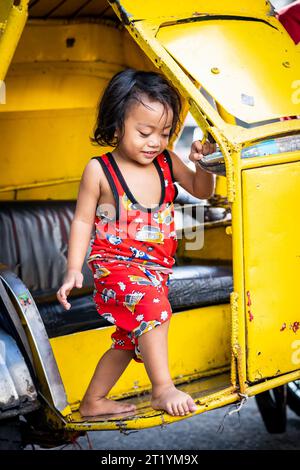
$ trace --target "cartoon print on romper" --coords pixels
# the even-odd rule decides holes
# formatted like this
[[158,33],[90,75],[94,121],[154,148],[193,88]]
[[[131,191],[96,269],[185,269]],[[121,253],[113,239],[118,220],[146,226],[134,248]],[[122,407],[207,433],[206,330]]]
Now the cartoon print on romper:
[[121,198],[121,200],[123,207],[127,210],[133,210],[135,207],[134,203],[128,198],[125,192],[124,192]]
[[147,254],[145,251],[140,250],[133,246],[130,246],[130,249],[133,254],[133,257],[136,258],[147,260],[151,260],[151,259],[155,260],[155,257],[152,256]]
[[133,258],[127,256],[119,255],[118,256],[116,253],[115,258],[119,260],[129,261]]
[[108,211],[102,210],[101,205],[98,205],[96,211],[96,217],[99,217],[100,220],[102,225],[105,225],[109,223],[114,221],[114,218],[108,216]]
[[144,296],[146,294],[138,291],[132,291],[132,292],[125,295],[125,302],[123,302],[123,305],[127,307],[132,313],[134,313],[136,306],[141,300]]
[[107,312],[108,313],[101,313],[101,315],[103,318],[111,323],[115,324],[116,320],[111,313]]
[[114,342],[113,346],[116,345],[121,346],[121,347],[125,346],[125,341],[121,339],[116,339],[112,338],[113,340],[113,344]]
[[104,302],[108,302],[110,298],[111,299],[116,299],[116,292],[112,289],[110,289],[104,288],[101,293],[101,296]]
[[120,245],[118,244],[122,243],[122,239],[119,237],[115,235],[111,234],[106,234],[106,238],[109,242],[110,243],[113,245]]
[[172,203],[167,202],[164,210],[156,212],[153,214],[153,218],[157,223],[161,224],[170,225],[173,219],[172,218],[172,212],[171,214],[172,208]]
[[126,287],[126,285],[121,281],[120,280],[117,284],[119,285],[120,289],[120,290],[124,292]]
[[176,231],[171,231],[169,235],[170,240],[172,238],[175,240],[177,240],[177,236]]
[[[107,279],[102,280],[101,277],[103,266],[94,261],[93,265],[95,274],[96,274],[97,267],[100,272],[100,279],[95,275],[95,282],[98,284],[98,288],[94,292],[97,309],[101,316],[117,328],[111,336],[113,342],[111,348],[133,348],[135,351],[135,360],[138,362],[143,362],[138,345],[138,337],[167,321],[172,312],[166,308],[159,308],[161,300],[159,292],[163,289],[163,284],[167,281],[168,277],[158,271],[153,271],[145,265],[138,266],[139,270],[145,275],[127,274],[128,282],[116,279],[115,285],[120,288],[115,290],[109,287],[103,289],[99,289],[101,283],[106,284]],[[125,312],[119,312],[118,307],[114,304],[118,302],[119,291],[125,293],[122,304],[125,309],[130,312],[130,316],[134,322],[129,331],[118,326],[120,315],[124,319]],[[132,284],[139,284],[148,286],[146,292],[142,292],[139,290],[132,290]],[[150,300],[145,302],[145,310],[135,313],[137,305],[145,298]],[[115,301],[112,304],[112,311],[108,312],[104,310],[104,303],[108,304],[111,298]],[[100,296],[103,303],[96,298],[97,291]],[[151,287],[158,291],[156,296],[154,291],[151,292]],[[110,274],[115,276],[113,269]],[[150,301],[153,307],[150,306]],[[149,319],[150,310],[151,314]]]
[[[163,279],[160,274],[159,272],[152,272],[145,266],[141,266],[143,265],[139,266],[139,269],[146,274],[151,281],[152,283],[155,287],[160,286]],[[158,277],[158,278],[156,277],[157,275]]]
[[156,227],[149,225],[144,225],[142,228],[137,230],[135,237],[136,240],[142,241],[146,241],[156,243],[162,243],[164,239],[164,235],[159,228],[160,227]]
[[[113,178],[116,182],[116,187],[121,204],[121,211],[123,215],[123,208],[128,212],[127,225],[132,222],[135,230],[128,239],[128,232],[116,224],[116,220],[109,217],[103,206],[97,208],[96,233],[91,247],[92,251],[89,260],[94,268],[96,288],[94,292],[94,299],[98,313],[116,328],[111,337],[113,341],[112,347],[135,350],[136,356],[135,360],[143,363],[138,344],[138,337],[148,331],[168,320],[172,313],[170,306],[165,297],[167,293],[166,287],[169,283],[168,273],[159,270],[160,265],[169,272],[171,265],[171,251],[175,245],[170,243],[164,246],[165,237],[177,239],[176,232],[172,225],[174,220],[173,210],[174,206],[173,202],[169,202],[174,193],[167,159],[161,155],[158,159],[160,168],[163,173],[166,196],[163,203],[158,210],[151,211],[152,215],[140,213],[139,205],[129,199],[113,170],[109,165],[109,159],[104,155],[104,160]],[[113,231],[106,229],[112,222],[117,225]],[[98,256],[99,262],[97,267],[94,262]],[[123,270],[113,268],[120,265]]]
[[130,337],[134,336],[136,338],[140,336],[142,334],[155,328],[156,326],[161,325],[161,322],[160,322],[156,320],[152,320],[147,322],[146,321],[142,321],[138,327],[133,330],[129,334]]
[[145,277],[133,275],[128,275],[128,277],[130,280],[132,284],[143,285],[152,285],[152,281],[144,278]]
[[100,265],[95,263],[94,265],[95,267],[95,272],[94,277],[95,279],[99,279],[107,276],[112,272],[108,270],[108,269]]

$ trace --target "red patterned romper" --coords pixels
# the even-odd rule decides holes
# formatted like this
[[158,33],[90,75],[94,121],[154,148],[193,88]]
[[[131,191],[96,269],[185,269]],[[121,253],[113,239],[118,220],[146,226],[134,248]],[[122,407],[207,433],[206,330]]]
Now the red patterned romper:
[[138,337],[143,334],[170,319],[172,312],[168,297],[169,274],[175,261],[173,257],[177,247],[177,239],[174,224],[174,207],[173,202],[177,194],[172,168],[172,163],[169,153],[165,149],[153,162],[161,180],[161,197],[159,205],[151,209],[140,205],[136,200],[128,187],[113,155],[109,152],[99,157],[92,157],[99,161],[110,185],[115,201],[115,217],[108,217],[103,205],[97,207],[95,219],[95,233],[91,241],[91,249],[87,262],[93,273],[95,287],[93,297],[98,313],[117,327],[112,336],[113,343],[111,347],[116,349],[135,350],[135,362],[143,362],[138,345]]

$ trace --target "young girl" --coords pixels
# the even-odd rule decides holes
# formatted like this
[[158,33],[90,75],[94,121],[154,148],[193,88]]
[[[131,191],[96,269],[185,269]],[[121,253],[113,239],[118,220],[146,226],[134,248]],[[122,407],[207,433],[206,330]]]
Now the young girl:
[[[176,196],[175,180],[191,194],[199,198],[210,198],[214,190],[214,177],[196,164],[194,172],[173,152],[166,149],[170,139],[177,129],[181,108],[180,95],[160,73],[126,69],[113,77],[109,83],[100,102],[98,116],[93,141],[103,146],[112,146],[114,150],[99,157],[93,157],[86,165],[81,180],[75,214],[71,227],[69,243],[67,269],[63,284],[57,293],[57,298],[66,310],[71,309],[66,297],[73,287],[82,288],[83,277],[81,271],[94,225],[96,230],[91,243],[91,251],[87,263],[93,272],[95,288],[93,297],[98,313],[116,326],[111,347],[100,360],[80,406],[81,416],[88,416],[135,411],[135,406],[107,399],[106,396],[131,361],[143,362],[152,385],[151,407],[158,410],[164,410],[171,415],[185,415],[196,410],[197,406],[189,395],[177,389],[172,382],[168,364],[167,334],[172,311],[168,298],[168,284],[177,244],[174,222],[173,200]],[[191,146],[190,160],[196,163],[202,156],[215,151],[215,144],[195,142]]]

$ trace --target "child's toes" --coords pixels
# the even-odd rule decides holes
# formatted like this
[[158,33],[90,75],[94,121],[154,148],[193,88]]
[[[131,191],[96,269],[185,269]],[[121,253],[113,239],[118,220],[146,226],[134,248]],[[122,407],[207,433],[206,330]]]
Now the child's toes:
[[128,406],[124,407],[124,411],[127,412],[134,411],[136,410],[136,406],[134,405],[126,405]]
[[185,415],[190,413],[189,407],[188,406],[186,402],[183,403],[183,407],[184,413]]
[[197,406],[191,397],[187,400],[187,404],[189,408],[190,412],[193,412],[197,410]]
[[183,416],[185,413],[183,406],[183,404],[179,404],[178,407],[179,415]]

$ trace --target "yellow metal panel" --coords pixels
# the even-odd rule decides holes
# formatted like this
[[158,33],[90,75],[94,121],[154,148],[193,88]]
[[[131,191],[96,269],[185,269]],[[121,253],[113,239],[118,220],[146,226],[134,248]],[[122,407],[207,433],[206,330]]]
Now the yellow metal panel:
[[299,52],[288,34],[278,22],[271,24],[255,21],[212,19],[201,22],[175,25],[161,28],[156,36],[168,51],[225,109],[229,113],[248,123],[277,118],[281,116],[287,116],[300,114],[300,101],[297,97],[297,89],[299,85],[300,67]]
[[254,381],[300,369],[300,319],[298,295],[300,272],[299,232],[296,219],[299,212],[300,182],[300,161],[245,170],[242,173],[243,195],[244,251],[245,273],[245,304],[247,344],[247,380]]
[[216,178],[215,195],[221,196],[222,197],[226,197],[227,193],[227,184],[226,177],[217,175]]
[[0,80],[4,80],[5,76],[19,40],[27,19],[27,10],[28,0],[20,0],[18,7],[13,4],[12,0],[1,0],[0,11]]
[[[42,199],[48,199],[48,186],[41,188],[40,184],[48,182],[50,186],[61,177],[61,185],[71,178],[79,178],[85,163],[89,158],[99,153],[88,141],[88,136],[91,132],[94,120],[94,110],[70,110],[33,111],[11,113],[10,117],[0,114],[0,132],[2,148],[8,151],[3,153],[2,170],[0,177],[0,191],[4,191],[6,187],[14,186],[19,189],[17,199],[33,199],[37,194],[32,186],[32,195],[29,188],[24,198],[23,190],[35,182],[36,186],[43,196]],[[68,198],[70,193],[66,192],[64,198]],[[16,138],[16,128],[18,132],[18,138]],[[69,189],[73,192],[73,187]]]
[[[69,68],[56,64],[55,68],[51,63],[43,66],[19,66],[11,69],[7,77],[7,103],[1,107],[0,115],[4,121],[10,117],[15,117],[12,113],[20,112],[19,116],[24,115],[25,117],[25,112],[51,110],[58,113],[65,110],[72,110],[75,112],[81,109],[84,115],[89,109],[95,113],[95,107],[99,93],[106,83],[106,78],[101,76],[93,75],[86,77],[84,73],[88,74],[88,69],[91,65],[86,66],[83,64],[73,68],[73,75]],[[20,96],[22,96],[22,100],[20,103]],[[34,87],[32,83],[34,77]],[[98,74],[101,75],[101,69]]]
[[240,165],[242,170],[250,168],[255,168],[259,167],[264,166],[264,167],[270,165],[270,160],[272,161],[272,165],[276,165],[282,163],[286,163],[295,161],[295,162],[299,161],[299,151],[295,151],[278,154],[261,156],[246,158],[241,158]]
[[[173,379],[177,382],[182,383],[192,378],[196,378],[200,375],[209,374],[230,364],[230,308],[227,304],[200,308],[182,312],[173,315],[170,325],[169,342],[169,363]],[[69,403],[75,404],[81,400],[94,371],[98,361],[102,355],[111,345],[110,337],[115,327],[107,327],[50,339],[51,344],[66,391]],[[143,365],[133,361],[109,394],[110,396],[119,398],[128,394],[134,394],[150,388],[150,384]]]
[[[95,124],[97,104],[102,91],[113,74],[123,69],[125,65],[151,70],[153,66],[130,37],[126,30],[122,32],[116,28],[102,24],[89,25],[85,23],[68,25],[56,24],[51,26],[47,23],[35,21],[35,25],[27,25],[6,78],[7,97],[6,104],[0,106],[0,136],[2,155],[2,171],[0,177],[0,199],[76,199],[81,172],[90,157],[100,155],[110,149],[92,145],[89,140]],[[73,48],[66,47],[67,38],[74,38]]]
[[263,0],[244,0],[240,3],[235,0],[209,0],[175,0],[177,1],[169,0],[162,1],[160,0],[148,0],[144,1],[128,0],[124,0],[118,1],[112,0],[108,2],[115,8],[122,10],[124,16],[126,15],[131,21],[135,21],[143,19],[151,19],[161,17],[171,17],[175,20],[179,17],[188,16],[197,17],[201,15],[213,14],[242,15],[265,15],[273,11],[270,2]]
[[[109,26],[104,23],[91,23],[82,21],[82,23],[50,22],[35,21],[34,24],[28,24],[25,28],[20,42],[16,50],[13,60],[13,64],[31,62],[33,68],[36,63],[46,62],[45,66],[52,67],[56,72],[60,64],[56,62],[61,61],[66,68],[64,73],[67,73],[67,66],[70,74],[73,68],[75,68],[74,72],[78,75],[78,62],[88,63],[89,68],[82,71],[86,74],[92,75],[101,70],[103,76],[108,76],[113,71],[112,64],[123,65],[124,57],[124,50],[122,46],[128,41],[128,34],[115,27]],[[139,54],[138,47],[135,53]],[[45,69],[44,73],[48,71],[50,69]]]

